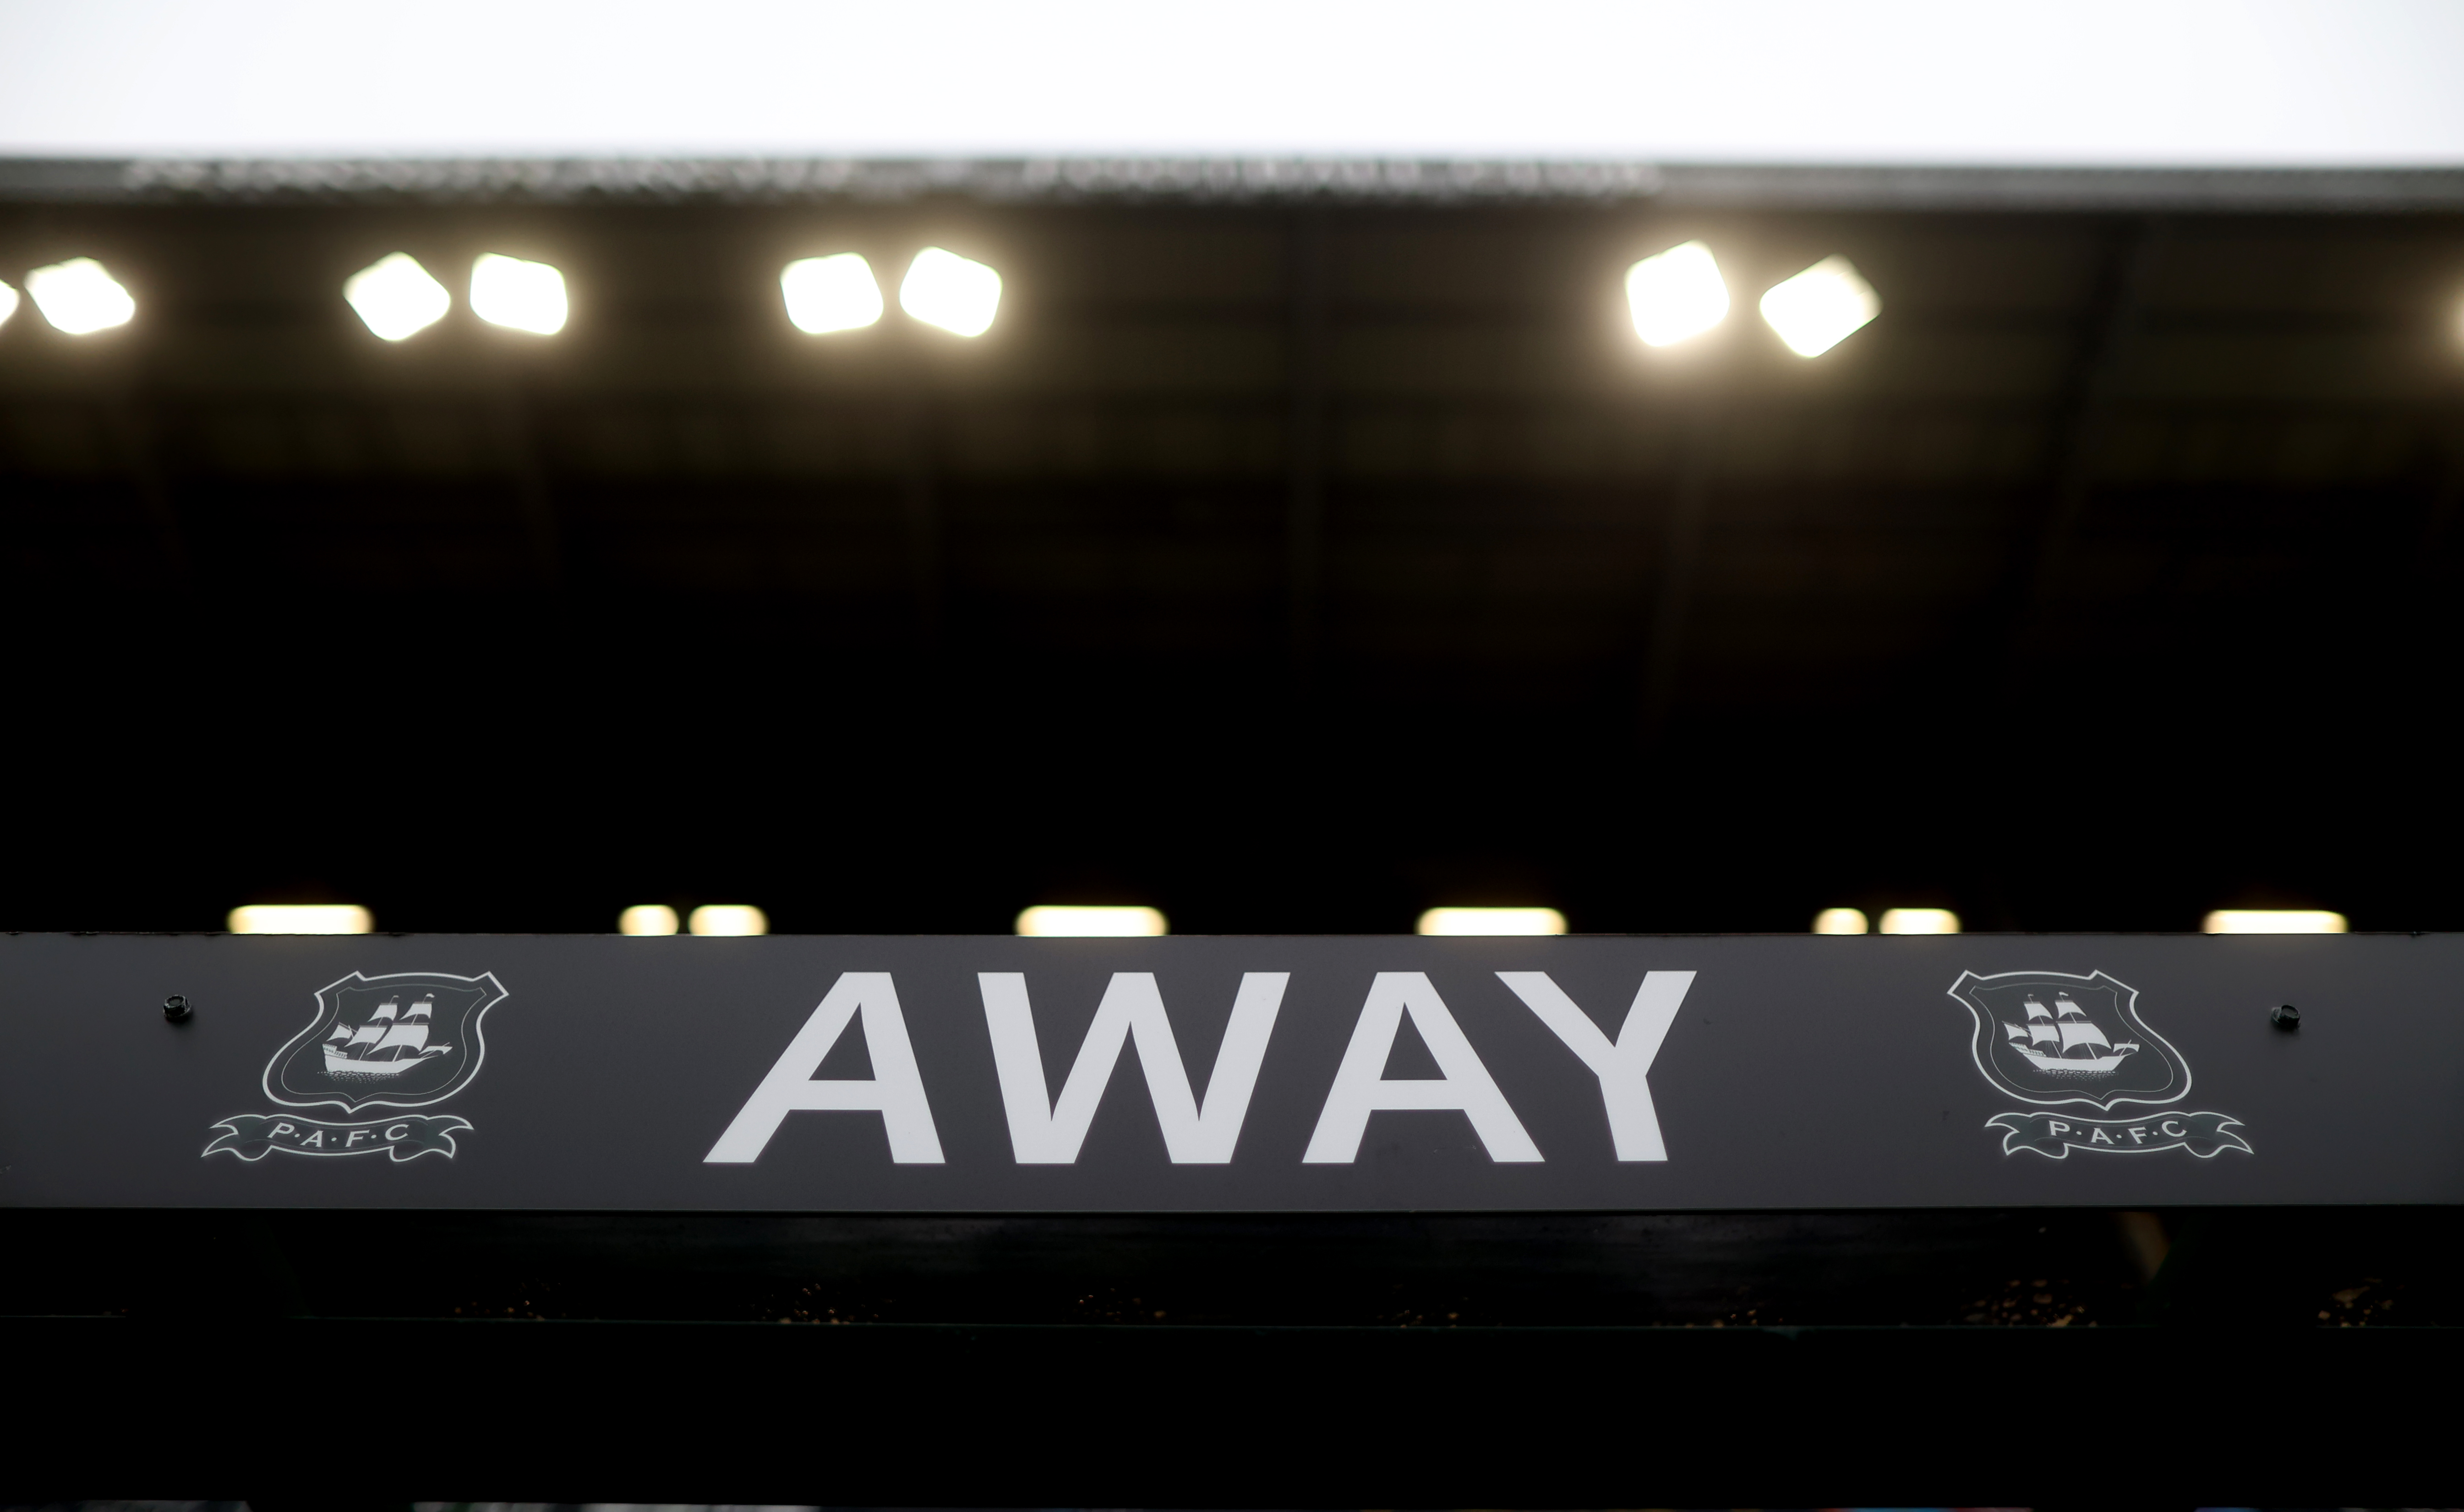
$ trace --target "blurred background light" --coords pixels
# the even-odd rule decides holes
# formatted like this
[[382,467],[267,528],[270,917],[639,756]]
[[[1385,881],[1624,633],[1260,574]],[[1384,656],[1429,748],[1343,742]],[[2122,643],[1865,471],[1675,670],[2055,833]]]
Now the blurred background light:
[[2218,909],[2206,914],[2202,927],[2205,933],[2346,933],[2347,920],[2341,912],[2314,909]]
[[1829,935],[1860,935],[1868,932],[1869,925],[1867,917],[1862,910],[1853,908],[1830,908],[1820,911],[1814,921],[1813,933]]
[[1635,263],[1627,274],[1626,290],[1635,329],[1646,345],[1666,346],[1707,331],[1724,319],[1730,306],[1730,296],[1708,247],[1693,240]]
[[1760,309],[1766,320],[1791,349],[1805,359],[1819,356],[1878,317],[1881,306],[1878,295],[1845,257],[1832,255],[1770,289],[1761,298]]
[[1417,932],[1422,935],[1474,936],[1530,936],[1565,934],[1568,926],[1562,912],[1552,908],[1439,907],[1427,909],[1418,918]]
[[1884,910],[1879,919],[1880,933],[1903,935],[1954,934],[1961,932],[1962,927],[1958,914],[1948,909],[1934,908],[1899,908]]
[[16,288],[0,281],[0,325],[5,325],[19,304],[20,297]]
[[1036,906],[1024,909],[1016,917],[1015,932],[1021,936],[1069,937],[1121,937],[1160,936],[1169,932],[1166,918],[1159,910],[1149,907],[1114,906]]
[[344,283],[343,296],[375,336],[388,341],[400,341],[440,320],[451,310],[451,293],[409,254],[396,252],[351,275]]
[[628,907],[621,912],[618,923],[619,933],[629,936],[663,936],[677,934],[679,928],[679,919],[675,910],[667,905],[647,904]]
[[552,266],[488,252],[474,261],[470,291],[471,309],[481,318],[495,324],[544,336],[558,334],[567,321],[568,304],[564,280],[560,271]]
[[1001,294],[1001,281],[996,270],[938,248],[926,248],[915,255],[898,292],[901,307],[913,318],[963,337],[979,336],[992,325]]
[[[2452,66],[2464,53],[2464,9],[2448,0],[1863,0],[1855,6],[1786,0],[1196,0],[1167,6],[1068,0],[1023,5],[849,5],[800,0],[720,0],[693,10],[577,0],[432,0],[420,6],[300,4],[298,0],[79,0],[74,4],[0,4],[0,139],[18,154],[96,158],[245,156],[515,160],[728,155],[859,159],[1273,156],[1673,163],[2450,166],[2464,158],[2464,115]],[[847,60],[817,86],[815,59]]]
[[374,929],[369,909],[354,905],[261,904],[238,907],[230,911],[227,922],[230,932],[240,934],[365,934]]
[[26,291],[49,323],[66,334],[81,335],[123,325],[133,318],[136,303],[126,290],[94,258],[78,258],[33,270],[26,276]]
[[885,308],[877,279],[862,254],[847,252],[790,262],[781,272],[781,284],[790,320],[799,330],[816,335],[868,327],[877,322]]
[[768,922],[764,911],[753,906],[710,904],[694,908],[687,920],[691,934],[705,936],[749,936],[765,935],[768,931]]

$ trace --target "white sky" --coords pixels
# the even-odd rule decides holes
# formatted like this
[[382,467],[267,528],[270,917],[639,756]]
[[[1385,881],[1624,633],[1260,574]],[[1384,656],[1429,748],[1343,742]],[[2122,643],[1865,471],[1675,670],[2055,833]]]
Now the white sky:
[[2464,165],[2464,0],[0,0],[0,155],[484,156],[795,154],[801,156],[1301,155],[2086,165]]

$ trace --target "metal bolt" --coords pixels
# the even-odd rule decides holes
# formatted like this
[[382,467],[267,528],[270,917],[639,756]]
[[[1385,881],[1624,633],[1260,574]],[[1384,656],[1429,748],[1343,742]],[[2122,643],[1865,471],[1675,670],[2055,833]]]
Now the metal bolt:
[[2286,1003],[2277,1005],[2270,1010],[2270,1021],[2280,1030],[2293,1031],[2299,1027],[2301,1016],[2299,1010],[2294,1005]]
[[176,994],[166,997],[162,1007],[166,1020],[175,1023],[185,1022],[192,1017],[192,1011],[185,996]]

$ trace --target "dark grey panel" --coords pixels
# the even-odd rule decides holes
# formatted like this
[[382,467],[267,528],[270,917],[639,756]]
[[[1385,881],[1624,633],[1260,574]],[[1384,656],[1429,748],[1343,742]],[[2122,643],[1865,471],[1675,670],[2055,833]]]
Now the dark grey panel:
[[1440,203],[1617,203],[1647,200],[1681,207],[1880,209],[2444,211],[2464,203],[2464,173],[2449,167],[2130,168],[1879,164],[1658,164],[1637,161],[1286,159],[1148,159],[874,160],[772,158],[58,160],[0,158],[0,199],[412,197],[434,201],[563,201],[601,197],[732,202],[899,202],[953,194],[998,203],[1027,201]]
[[[311,938],[14,936],[0,942],[0,1200],[11,1205],[1058,1212],[2413,1203],[2464,1202],[2464,941],[2454,937],[1618,937],[1500,939],[1180,937],[1134,941],[807,936],[737,940],[493,936]],[[1123,1050],[1073,1163],[1019,1163],[977,973],[1023,974],[1050,1096],[1060,1096],[1113,973],[1154,973],[1190,1081],[1203,1098],[1244,973],[1290,974],[1229,1164],[1174,1164],[1133,1044]],[[706,1164],[705,1158],[844,972],[891,975],[944,1161],[896,1164],[878,1111],[793,1111],[749,1164]],[[1541,1158],[1499,1161],[1460,1110],[1374,1111],[1352,1162],[1304,1161],[1379,973],[1423,974]],[[1613,1039],[1648,972],[1696,974],[1647,1077],[1667,1158],[1618,1160],[1600,1081],[1497,973],[1543,973]],[[314,1071],[306,1033],[346,1038],[394,996],[386,1024],[408,1022],[423,992],[437,998],[429,1072],[388,1093],[382,1071],[350,1071],[331,1107],[287,1107]],[[2103,1058],[2151,1069],[2111,1078],[1976,1056],[1979,1015],[1950,992],[1963,976],[2061,974],[1969,995],[2007,1049],[2033,1032],[2025,997],[2081,1029],[2055,1031],[2080,1066]],[[825,1081],[886,1075],[883,1052],[852,1022],[819,1070]],[[1396,1082],[1436,1078],[1447,1048],[1406,1026],[1382,1072]],[[189,1022],[166,1023],[158,1005],[176,991],[197,1005]],[[2301,1005],[2298,1032],[2270,1025],[2277,1001]],[[451,984],[490,976],[506,996],[461,995]],[[381,987],[319,994],[357,974]]]

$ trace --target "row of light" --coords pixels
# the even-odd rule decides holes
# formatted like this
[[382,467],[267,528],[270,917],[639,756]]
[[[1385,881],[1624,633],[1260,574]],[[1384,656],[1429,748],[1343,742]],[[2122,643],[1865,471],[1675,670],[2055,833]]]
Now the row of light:
[[[869,327],[881,318],[886,305],[870,266],[861,254],[847,252],[794,261],[781,272],[781,285],[789,318],[800,330],[818,335]],[[917,252],[899,287],[900,307],[918,320],[970,339],[989,330],[998,310],[1002,283],[997,271],[937,247]],[[439,322],[451,309],[452,295],[416,257],[397,251],[349,276],[342,296],[374,335],[387,341],[402,341]],[[568,321],[569,304],[563,274],[553,265],[488,252],[473,262],[467,293],[472,312],[486,322],[542,336],[557,335]],[[79,258],[33,270],[26,277],[26,291],[48,322],[66,334],[84,335],[126,324],[135,316],[135,299],[98,260]],[[5,323],[20,302],[17,290],[0,282],[0,323]]]
[[[1722,323],[1730,309],[1729,292],[1709,248],[1695,240],[1643,259],[1630,269],[1625,285],[1637,333],[1648,345],[1666,346],[1700,335]],[[1759,301],[1764,318],[1791,349],[1809,359],[1827,351],[1880,314],[1880,298],[1848,260],[1835,254],[1771,288]],[[789,262],[780,279],[787,316],[800,330],[819,335],[867,328],[878,322],[887,307],[872,267],[860,253],[845,252]],[[1002,283],[996,270],[937,247],[917,252],[899,286],[899,306],[916,320],[969,338],[990,329],[999,307]],[[548,337],[562,330],[570,313],[564,276],[554,265],[485,252],[473,262],[467,296],[473,315],[493,324]],[[451,308],[452,295],[416,257],[397,251],[352,274],[343,284],[344,298],[376,337],[402,341],[442,320]],[[50,324],[68,334],[82,335],[126,324],[137,309],[129,293],[95,258],[79,258],[33,270],[26,290]],[[5,321],[19,302],[16,290],[0,283],[0,321]]]
[[[2220,909],[2211,911],[2203,918],[2202,932],[2212,934],[2288,933],[2343,933],[2348,931],[2344,915],[2322,909]],[[1883,910],[1879,919],[1879,932],[1885,934],[1957,934],[1962,927],[1957,913],[1947,909],[1931,908],[1900,908]],[[1851,907],[1822,909],[1812,927],[1816,934],[1864,934],[1870,930],[1866,913]]]
[[[1637,262],[1628,272],[1626,288],[1633,322],[1641,340],[1655,347],[1671,345],[1710,331],[1725,319],[1731,306],[1730,293],[1709,248],[1700,241],[1690,241]],[[1844,256],[1831,255],[1771,288],[1762,295],[1758,307],[1765,320],[1790,349],[1805,359],[1820,356],[1880,315],[1880,296]]]
[[[1150,907],[1046,905],[1023,909],[1014,923],[1018,935],[1051,937],[1148,937],[1168,934],[1167,919]],[[1418,920],[1418,934],[1452,936],[1544,936],[1567,933],[1565,916],[1552,908],[1443,908],[1426,909]],[[231,910],[228,921],[231,932],[265,934],[359,934],[374,929],[370,910],[355,905],[250,905]],[[2348,928],[2343,914],[2324,910],[2229,909],[2211,911],[2202,923],[2206,933],[2343,933]],[[755,937],[769,932],[766,914],[751,905],[698,906],[681,923],[693,935]],[[1899,908],[1884,910],[1877,921],[1881,934],[1942,935],[1962,932],[1957,913],[1938,908]],[[627,908],[619,917],[618,931],[630,937],[678,934],[681,920],[672,907],[653,904]],[[1818,935],[1864,934],[1872,926],[1862,909],[1837,907],[1818,913],[1812,930]]]

